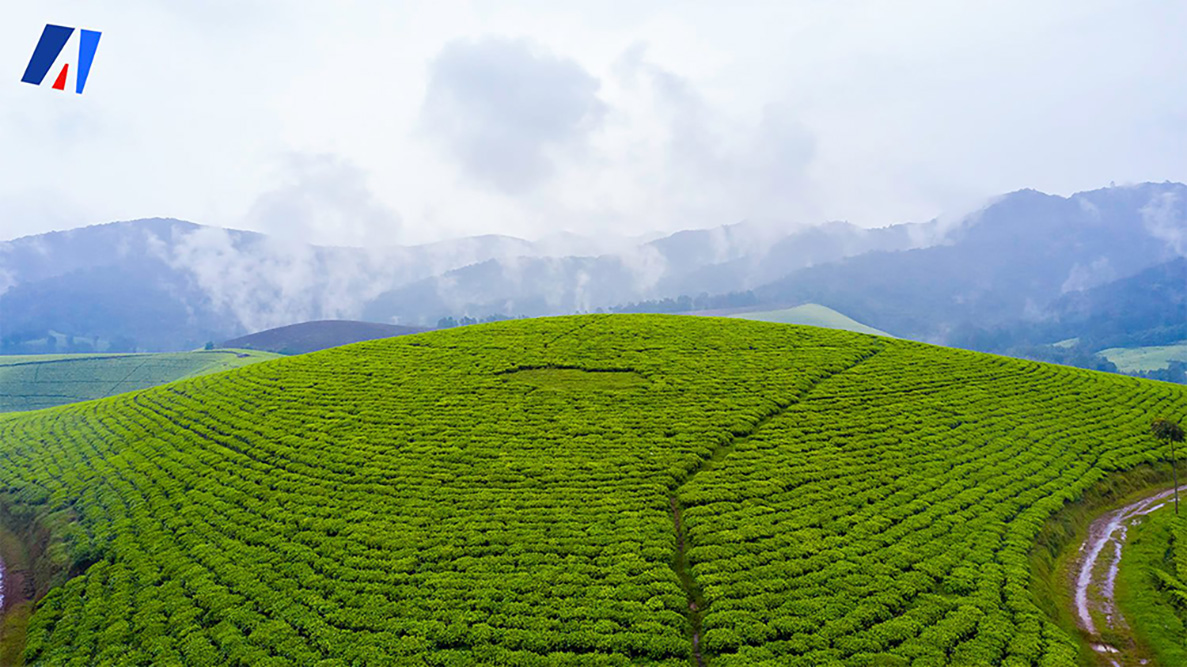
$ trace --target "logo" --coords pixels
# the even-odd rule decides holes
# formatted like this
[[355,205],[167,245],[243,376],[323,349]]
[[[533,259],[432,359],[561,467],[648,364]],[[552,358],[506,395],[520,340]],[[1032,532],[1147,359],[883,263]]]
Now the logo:
[[[21,81],[34,85],[41,85],[49,72],[58,60],[59,56],[75,31],[74,28],[50,24],[47,24],[44,29]],[[82,93],[88,77],[101,34],[99,31],[80,30],[79,51],[76,67],[75,87],[77,95]],[[70,64],[68,60],[63,63],[52,87],[57,90],[65,90]]]

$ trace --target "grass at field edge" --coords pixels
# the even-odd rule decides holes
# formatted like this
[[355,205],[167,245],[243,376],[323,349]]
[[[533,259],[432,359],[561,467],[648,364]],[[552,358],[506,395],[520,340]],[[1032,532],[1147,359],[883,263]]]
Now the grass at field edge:
[[1159,589],[1153,570],[1158,569],[1175,574],[1173,558],[1168,559],[1176,517],[1169,505],[1150,514],[1131,525],[1125,555],[1122,559],[1116,582],[1116,598],[1118,606],[1138,639],[1151,649],[1151,654],[1157,661],[1152,664],[1171,665],[1187,664],[1187,647],[1184,643],[1184,626],[1179,612],[1168,597],[1168,593]]
[[[1098,661],[1097,654],[1089,648],[1087,638],[1077,624],[1071,586],[1075,561],[1091,523],[1102,514],[1125,505],[1169,486],[1172,477],[1169,463],[1157,466],[1143,465],[1126,471],[1113,473],[1095,484],[1077,501],[1066,505],[1046,522],[1031,550],[1031,589],[1037,602],[1055,623],[1070,636],[1076,639],[1080,647],[1080,666],[1095,667],[1104,663]],[[1138,645],[1148,651],[1147,645],[1138,640]]]

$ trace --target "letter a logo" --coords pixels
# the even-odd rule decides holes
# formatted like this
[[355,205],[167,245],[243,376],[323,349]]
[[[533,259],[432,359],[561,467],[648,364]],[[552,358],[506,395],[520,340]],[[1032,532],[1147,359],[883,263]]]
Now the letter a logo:
[[[21,81],[34,85],[41,85],[76,29],[47,23]],[[80,29],[78,60],[75,64],[76,70],[76,93],[81,94],[85,86],[99,41],[101,32]],[[68,60],[63,65],[53,84],[54,89],[65,90],[70,64]]]

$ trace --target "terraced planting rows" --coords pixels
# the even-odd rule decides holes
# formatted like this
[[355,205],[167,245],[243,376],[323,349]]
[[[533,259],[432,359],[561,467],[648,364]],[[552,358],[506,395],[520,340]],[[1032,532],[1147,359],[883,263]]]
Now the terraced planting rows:
[[241,350],[214,350],[173,353],[136,354],[104,354],[14,355],[0,356],[0,412],[32,410],[105,397],[158,385],[172,381],[236,368],[277,357],[273,353]]
[[868,363],[824,382],[804,401],[791,407],[681,492],[691,539],[699,545],[688,554],[711,605],[705,620],[707,650],[720,654],[717,664],[822,664],[835,660],[865,665],[887,651],[917,664],[1074,664],[1077,648],[1051,628],[1029,594],[1028,551],[1048,514],[1105,474],[1149,459],[1154,445],[1146,433],[1150,412],[1165,408],[1167,398],[1182,402],[1181,393],[1160,385],[1141,385],[1048,366],[908,345],[891,347]]
[[349,346],[88,403],[0,419],[0,487],[9,512],[53,528],[57,539],[48,557],[81,574],[50,590],[32,617],[25,657],[38,663],[543,665],[558,664],[1067,664],[1076,644],[1039,612],[1029,594],[1025,555],[1046,516],[1102,475],[1160,457],[1146,435],[1150,415],[1187,409],[1187,393],[1180,387],[835,331],[727,320],[654,316],[590,316],[500,323]]

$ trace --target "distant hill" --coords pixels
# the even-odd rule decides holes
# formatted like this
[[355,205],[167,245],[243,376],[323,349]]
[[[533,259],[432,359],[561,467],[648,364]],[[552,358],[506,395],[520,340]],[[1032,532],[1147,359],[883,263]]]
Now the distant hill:
[[1182,366],[1187,356],[1187,313],[1187,259],[1176,258],[1123,278],[1087,289],[1068,292],[1029,317],[1020,317],[1004,324],[966,325],[948,335],[948,344],[976,350],[1128,374],[1174,382],[1187,382]]
[[[358,318],[365,304],[381,293],[418,280],[495,257],[535,255],[542,251],[526,240],[490,235],[412,246],[361,248],[317,246],[247,231],[211,227],[173,219],[144,219],[103,224],[0,241],[0,354],[34,354],[44,352],[128,352],[181,351],[260,330],[309,320]],[[50,337],[62,339],[47,345]]]
[[735,318],[778,323],[804,325],[844,330],[881,336],[894,337],[888,333],[863,324],[833,309],[817,304],[806,304],[779,310],[736,313],[726,316]]
[[1088,289],[1068,293],[1051,302],[1037,318],[1022,318],[1002,325],[967,328],[949,341],[956,345],[989,352],[1007,352],[1019,346],[1042,346],[1069,349],[1076,348],[1089,353],[1112,349],[1175,345],[1187,339],[1187,259],[1176,258],[1123,278]]
[[98,355],[88,354],[29,355],[0,356],[0,412],[31,410],[95,399],[240,367],[276,358],[273,353],[236,349],[221,349],[174,353]]
[[1131,347],[1175,344],[1187,338],[1187,260],[1181,257],[1146,269],[1134,275],[1087,290],[1068,294],[1054,303],[1052,309],[1052,324],[1057,336],[1065,332],[1096,349],[1111,347]]
[[226,341],[223,345],[229,347],[268,351],[283,354],[301,354],[358,342],[425,332],[427,328],[394,325],[360,321],[338,320],[322,320],[282,326]]
[[444,315],[483,318],[492,315],[531,317],[610,309],[632,302],[695,294],[721,294],[749,289],[803,268],[875,251],[894,251],[925,246],[942,240],[934,223],[896,225],[878,229],[864,229],[848,223],[832,222],[806,228],[768,229],[745,224],[728,225],[711,229],[683,231],[618,252],[584,256],[505,256],[458,268],[380,294],[364,306],[362,317],[369,320],[432,323]]
[[185,350],[271,328],[313,320],[356,320],[430,327],[443,318],[528,317],[602,311],[670,312],[686,300],[704,308],[749,306],[771,310],[790,303],[815,303],[832,308],[874,328],[923,341],[963,346],[982,331],[1024,321],[1045,322],[1059,314],[1053,302],[1136,274],[1187,252],[1187,186],[1175,183],[1147,183],[1058,196],[1024,190],[1001,196],[980,210],[948,222],[933,221],[867,229],[848,223],[765,225],[744,222],[708,229],[680,231],[660,238],[590,239],[568,234],[537,242],[492,234],[422,245],[363,248],[308,245],[295,240],[164,219],[118,222],[0,242],[0,353],[155,351]]
[[1105,285],[1174,259],[1183,251],[1182,239],[1187,238],[1187,186],[1175,183],[1148,183],[1135,186],[1108,188],[1062,197],[1026,190],[1008,194],[952,228],[943,244],[900,252],[874,252],[793,272],[783,278],[754,290],[759,303],[819,302],[868,324],[916,340],[961,345],[969,330],[1006,326],[1024,320],[1039,322],[1059,314],[1058,300],[1074,298],[1075,293]]

